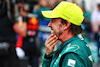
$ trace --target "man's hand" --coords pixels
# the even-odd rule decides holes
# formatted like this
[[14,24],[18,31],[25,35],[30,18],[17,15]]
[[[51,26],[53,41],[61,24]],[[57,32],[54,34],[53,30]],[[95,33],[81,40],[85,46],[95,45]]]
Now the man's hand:
[[52,34],[48,37],[48,38],[45,43],[46,51],[46,55],[48,55],[52,52],[53,52],[54,47],[57,43],[58,41],[58,37],[56,35]]

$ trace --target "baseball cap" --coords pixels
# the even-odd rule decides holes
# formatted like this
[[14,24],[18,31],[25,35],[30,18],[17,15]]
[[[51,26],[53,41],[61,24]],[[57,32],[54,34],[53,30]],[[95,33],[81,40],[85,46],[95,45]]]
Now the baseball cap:
[[42,11],[42,15],[47,18],[61,18],[65,20],[69,21],[73,24],[80,26],[84,18],[82,10],[79,8],[81,7],[79,7],[74,3],[67,2],[65,1],[61,1],[53,10],[47,11]]

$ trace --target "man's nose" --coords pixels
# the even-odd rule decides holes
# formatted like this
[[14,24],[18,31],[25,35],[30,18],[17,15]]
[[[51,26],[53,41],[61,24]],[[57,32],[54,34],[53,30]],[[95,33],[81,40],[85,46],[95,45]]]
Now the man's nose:
[[48,27],[51,27],[51,20],[48,25]]

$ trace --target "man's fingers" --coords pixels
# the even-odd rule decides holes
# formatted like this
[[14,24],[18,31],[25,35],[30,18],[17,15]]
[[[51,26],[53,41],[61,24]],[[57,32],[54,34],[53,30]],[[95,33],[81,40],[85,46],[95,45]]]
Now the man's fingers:
[[53,51],[55,45],[57,44],[58,40],[57,41],[58,37],[55,35],[53,34],[49,36],[45,43],[46,51],[47,56],[49,54]]
[[57,38],[55,34],[53,37],[52,37],[47,40],[48,42],[49,43],[53,41],[53,40]]
[[55,48],[54,47],[58,42],[58,40],[55,41],[57,42],[54,42],[51,46],[51,48]]
[[56,42],[57,40],[57,38],[53,39],[49,44],[51,45],[48,46],[50,46]]

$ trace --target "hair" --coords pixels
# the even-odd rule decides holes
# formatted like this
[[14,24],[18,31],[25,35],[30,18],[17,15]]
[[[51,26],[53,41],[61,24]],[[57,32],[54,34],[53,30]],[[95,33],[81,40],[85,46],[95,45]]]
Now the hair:
[[[69,28],[69,32],[73,33],[72,34],[72,35],[76,35],[83,32],[83,28],[82,30],[81,26],[78,26],[71,23],[70,27]],[[66,24],[67,26],[66,20],[65,20],[61,18],[61,22],[62,24]]]

